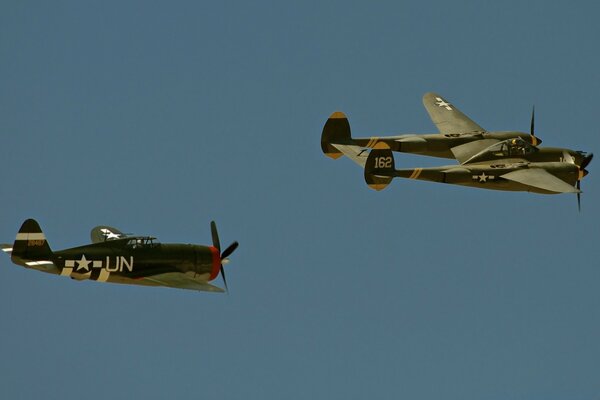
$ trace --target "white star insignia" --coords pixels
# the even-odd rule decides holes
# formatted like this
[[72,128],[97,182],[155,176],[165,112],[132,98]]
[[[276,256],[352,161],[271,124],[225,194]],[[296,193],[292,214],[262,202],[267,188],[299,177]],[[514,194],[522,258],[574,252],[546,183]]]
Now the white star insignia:
[[120,238],[120,235],[112,232],[109,229],[103,228],[101,231],[105,237],[107,239]]
[[84,254],[82,256],[81,260],[77,260],[78,265],[77,267],[77,271],[84,269],[87,271],[89,271],[89,264],[92,262],[88,260],[87,260]]
[[443,99],[439,97],[436,97],[436,101],[437,100],[435,104],[439,107],[444,107],[446,110],[451,111],[452,109],[451,104],[447,102]]
[[473,180],[478,180],[479,183],[485,183],[489,180],[494,180],[496,176],[492,175],[486,175],[485,172],[482,172],[481,175],[474,175],[472,176]]

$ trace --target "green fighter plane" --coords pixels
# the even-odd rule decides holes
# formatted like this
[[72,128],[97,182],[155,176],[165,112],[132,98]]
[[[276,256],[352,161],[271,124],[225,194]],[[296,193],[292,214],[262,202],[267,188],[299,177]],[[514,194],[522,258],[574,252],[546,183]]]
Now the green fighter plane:
[[342,112],[334,112],[327,121],[323,129],[321,139],[321,146],[324,154],[335,159],[345,155],[363,168],[368,155],[366,149],[373,148],[379,143],[384,143],[393,151],[460,160],[476,154],[496,143],[513,138],[519,138],[534,146],[540,144],[541,140],[534,135],[534,110],[531,118],[530,133],[514,131],[487,131],[465,115],[454,105],[437,93],[426,93],[423,97],[423,104],[440,133],[424,134],[407,134],[395,136],[358,138],[352,138],[348,120]]
[[159,286],[213,292],[224,292],[224,290],[208,283],[217,277],[220,271],[226,290],[227,286],[223,265],[228,262],[228,257],[238,248],[238,242],[234,242],[222,252],[215,223],[211,221],[212,246],[206,246],[190,244],[160,244],[154,237],[144,236],[129,236],[110,226],[99,226],[92,229],[91,234],[92,244],[58,251],[52,251],[38,223],[32,219],[28,219],[22,224],[13,245],[4,244],[0,246],[3,251],[10,254],[13,263],[27,268],[58,275],[70,277],[76,280],[92,280],[104,282],[150,286]]
[[427,168],[395,169],[395,165],[393,153],[386,143],[378,143],[369,153],[364,170],[365,181],[373,190],[381,190],[387,187],[393,178],[398,177],[496,190],[513,191],[525,191],[543,194],[576,193],[580,208],[580,180],[589,173],[585,169],[592,159],[594,155],[565,149],[539,149],[518,138],[500,142],[477,154],[472,156],[461,164]]

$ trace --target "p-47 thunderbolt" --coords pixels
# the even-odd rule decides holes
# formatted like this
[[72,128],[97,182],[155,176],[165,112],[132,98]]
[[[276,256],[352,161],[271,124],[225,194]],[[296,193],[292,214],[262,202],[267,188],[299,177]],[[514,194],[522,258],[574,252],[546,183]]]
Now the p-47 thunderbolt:
[[70,277],[76,280],[95,280],[101,282],[167,287],[214,292],[223,292],[224,290],[209,283],[221,273],[224,285],[227,286],[223,265],[228,262],[228,258],[238,246],[238,242],[234,242],[222,252],[215,222],[211,222],[212,246],[206,246],[190,244],[161,244],[152,236],[129,236],[114,228],[107,226],[99,226],[92,229],[91,234],[92,244],[53,252],[37,221],[29,219],[22,224],[13,245],[4,244],[0,245],[3,251],[10,254],[13,262],[23,267],[58,275]]
[[386,143],[378,143],[371,151],[366,161],[364,172],[365,181],[372,189],[381,190],[388,186],[392,179],[397,177],[474,187],[478,188],[509,191],[524,191],[544,194],[577,193],[578,205],[580,200],[580,180],[589,173],[585,169],[592,159],[594,154],[557,149],[538,149],[518,139],[511,139],[496,144],[474,156],[462,164],[427,168],[395,169],[394,155]]
[[327,121],[323,129],[321,139],[321,146],[324,154],[335,159],[345,155],[363,167],[368,155],[365,149],[374,147],[379,143],[385,143],[392,151],[460,160],[469,158],[496,143],[513,138],[519,138],[536,147],[542,141],[534,135],[534,111],[532,115],[529,133],[514,131],[487,131],[465,115],[454,105],[437,93],[426,93],[423,97],[423,103],[432,120],[438,129],[440,133],[422,134],[407,134],[395,136],[379,137],[352,138],[348,120],[342,112],[334,112]]

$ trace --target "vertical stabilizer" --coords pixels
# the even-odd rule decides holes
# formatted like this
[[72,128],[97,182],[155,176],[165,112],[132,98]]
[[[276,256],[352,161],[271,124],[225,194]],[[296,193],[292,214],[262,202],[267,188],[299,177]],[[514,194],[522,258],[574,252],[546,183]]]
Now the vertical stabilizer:
[[393,179],[395,170],[395,166],[393,154],[388,145],[383,142],[378,142],[370,152],[365,165],[364,172],[364,177],[366,182],[370,188],[379,191],[385,189]]
[[32,219],[27,219],[22,225],[16,237],[12,250],[11,257],[14,262],[20,260],[41,260],[48,259],[52,254],[52,253],[45,236],[37,222]]
[[321,144],[322,150],[325,155],[331,158],[336,159],[344,155],[333,145],[337,144],[346,145],[352,144],[352,141],[350,127],[348,120],[344,113],[340,112],[334,112],[328,119],[322,131]]

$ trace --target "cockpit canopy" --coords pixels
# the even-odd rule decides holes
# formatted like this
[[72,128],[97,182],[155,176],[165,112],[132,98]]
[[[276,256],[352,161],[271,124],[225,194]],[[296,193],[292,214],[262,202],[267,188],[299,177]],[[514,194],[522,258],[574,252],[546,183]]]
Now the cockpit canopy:
[[157,247],[159,243],[155,240],[157,239],[153,237],[131,237],[127,239],[126,247],[137,249],[144,248],[152,248]]
[[512,157],[525,155],[530,154],[536,151],[538,149],[522,139],[523,138],[517,138],[509,139],[496,144],[489,147],[486,152],[498,157]]

